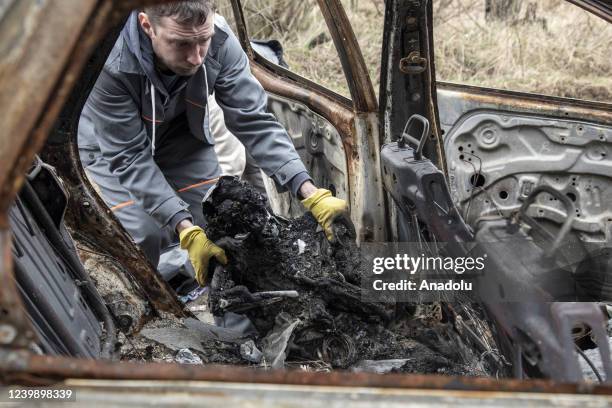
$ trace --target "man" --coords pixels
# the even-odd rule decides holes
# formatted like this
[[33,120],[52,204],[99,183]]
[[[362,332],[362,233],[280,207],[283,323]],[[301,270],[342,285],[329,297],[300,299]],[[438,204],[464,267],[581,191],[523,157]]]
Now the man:
[[324,229],[328,239],[333,240],[332,223],[347,212],[347,202],[331,196],[329,191],[315,187],[285,130],[266,110],[267,99],[264,90],[250,72],[248,60],[237,39],[221,17],[216,21],[212,0],[191,0],[149,7],[131,14],[116,43],[84,107],[79,124],[78,142],[82,162],[100,190],[100,194],[152,263],[158,265],[161,253],[179,238],[181,248],[186,249],[198,282],[204,285],[211,257],[224,264],[228,261],[223,250],[209,240],[201,227],[204,223],[201,207],[202,198],[220,174],[211,131],[208,98],[212,92],[223,112],[228,130],[236,136],[262,169],[282,189],[290,189],[313,214]]

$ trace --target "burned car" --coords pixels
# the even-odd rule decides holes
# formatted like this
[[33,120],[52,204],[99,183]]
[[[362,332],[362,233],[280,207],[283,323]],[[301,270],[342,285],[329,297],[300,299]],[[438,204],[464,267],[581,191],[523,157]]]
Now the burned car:
[[[475,298],[401,303],[367,302],[361,297],[360,286],[367,272],[354,253],[360,250],[349,238],[341,248],[328,248],[312,220],[288,194],[269,194],[269,202],[235,179],[223,179],[204,203],[215,239],[224,240],[234,259],[228,268],[217,268],[205,304],[182,299],[148,261],[103,202],[82,168],[75,140],[80,112],[128,13],[141,2],[87,1],[8,1],[0,10],[4,55],[0,77],[0,102],[5,108],[5,129],[0,141],[1,243],[4,256],[0,269],[0,376],[5,384],[72,384],[90,401],[117,398],[104,390],[131,390],[132,403],[152,402],[152,385],[124,383],[120,380],[151,380],[204,401],[249,400],[247,382],[276,402],[304,399],[304,390],[277,392],[292,383],[322,393],[325,385],[343,386],[333,398],[345,399],[359,387],[392,388],[403,397],[411,387],[427,403],[442,397],[426,390],[468,390],[457,402],[469,404],[476,392],[509,392],[496,398],[541,399],[547,396],[511,394],[526,391],[579,395],[563,396],[577,404],[610,393],[609,384],[577,384],[584,378],[579,363],[587,348],[596,351],[602,366],[594,369],[606,383],[612,374],[604,303],[609,297],[609,176],[608,141],[612,135],[610,104],[606,104],[440,83],[435,78],[431,1],[386,1],[378,99],[352,27],[340,0],[317,2],[339,56],[351,98],[342,96],[297,74],[251,39],[241,0],[231,0],[231,18],[252,70],[268,94],[268,109],[287,130],[315,182],[348,200],[358,243],[413,243],[430,256],[488,255],[490,272],[473,278],[479,295]],[[210,310],[217,318],[226,312],[247,314],[255,327],[255,334],[246,337],[211,324]],[[574,0],[576,4],[610,22],[612,11],[604,1]],[[254,368],[298,368],[287,372]],[[239,383],[234,395],[227,382]],[[195,381],[178,387],[173,381]],[[27,85],[13,78],[28,78]]]

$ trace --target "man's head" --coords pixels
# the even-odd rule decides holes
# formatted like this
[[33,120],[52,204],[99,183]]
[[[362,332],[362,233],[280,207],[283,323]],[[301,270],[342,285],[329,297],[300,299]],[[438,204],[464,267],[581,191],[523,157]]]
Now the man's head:
[[215,8],[213,0],[190,0],[147,7],[139,15],[139,22],[144,31],[151,39],[157,63],[162,69],[166,69],[183,76],[193,75],[202,64],[209,48],[214,31],[214,14]]

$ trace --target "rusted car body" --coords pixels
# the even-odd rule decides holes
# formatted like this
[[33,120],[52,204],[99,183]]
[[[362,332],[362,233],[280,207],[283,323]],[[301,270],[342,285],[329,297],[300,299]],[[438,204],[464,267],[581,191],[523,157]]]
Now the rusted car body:
[[[504,405],[513,399],[533,403],[610,404],[612,389],[608,384],[577,384],[575,367],[560,363],[558,377],[544,370],[544,377],[556,378],[562,382],[546,380],[494,379],[352,373],[267,372],[228,366],[197,367],[172,364],[139,364],[38,355],[29,347],[36,338],[14,281],[8,212],[37,153],[56,170],[69,195],[65,219],[70,228],[81,232],[118,262],[139,288],[155,313],[163,312],[181,316],[188,315],[172,290],[140,252],[89,183],[80,164],[76,144],[76,128],[81,108],[127,13],[147,1],[74,0],[10,1],[0,8],[0,45],[3,57],[0,66],[0,104],[3,108],[3,130],[0,134],[0,313],[0,380],[4,383],[42,385],[60,382],[80,389],[82,399],[100,403],[100,393],[129,392],[134,403],[154,402],[166,390],[186,392],[195,401],[224,403],[245,401],[298,403],[305,393],[312,393],[320,403],[333,391],[335,400],[344,401],[357,395],[396,404],[414,397],[428,404],[443,400],[466,405],[487,397],[491,404]],[[387,0],[379,104],[353,31],[340,0],[319,0],[319,4],[339,54],[351,94],[349,100],[264,59],[251,48],[240,0],[231,0],[239,38],[251,61],[251,69],[270,95],[270,110],[287,125],[292,117],[307,118],[308,128],[287,129],[310,161],[317,184],[334,187],[337,194],[348,199],[360,242],[401,240],[401,209],[385,186],[380,153],[382,145],[395,139],[410,116],[417,113],[429,119],[431,127],[422,153],[448,179],[453,174],[447,138],[460,117],[481,108],[583,123],[608,135],[612,117],[610,105],[540,97],[436,83],[433,63],[431,5],[429,1]],[[509,333],[531,313],[550,314],[548,305],[517,310],[490,307],[497,324]],[[604,1],[575,0],[571,2],[611,22],[612,10]],[[274,203],[277,210],[291,215],[293,204],[279,195]],[[521,361],[521,346],[509,345]],[[462,197],[452,197],[459,204]]]

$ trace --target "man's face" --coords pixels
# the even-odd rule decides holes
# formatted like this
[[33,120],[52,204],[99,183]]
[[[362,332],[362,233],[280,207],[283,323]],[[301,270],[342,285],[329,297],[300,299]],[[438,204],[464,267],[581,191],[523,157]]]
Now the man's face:
[[192,76],[202,64],[209,48],[214,31],[214,13],[210,13],[204,24],[195,26],[190,24],[184,25],[178,23],[171,17],[163,17],[153,25],[145,13],[139,13],[139,20],[143,29],[151,39],[157,65],[161,68],[169,70],[180,76]]

